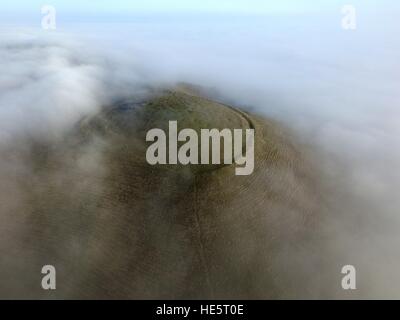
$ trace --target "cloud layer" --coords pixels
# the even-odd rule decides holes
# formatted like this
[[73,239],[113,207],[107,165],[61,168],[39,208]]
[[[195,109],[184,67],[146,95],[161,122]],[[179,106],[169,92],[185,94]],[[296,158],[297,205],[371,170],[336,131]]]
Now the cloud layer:
[[[362,285],[361,297],[399,297],[400,287],[393,279],[399,279],[400,256],[398,252],[400,220],[399,215],[400,201],[397,195],[400,185],[400,134],[399,89],[400,81],[398,60],[400,48],[396,41],[399,27],[398,23],[369,15],[361,17],[358,29],[347,32],[340,28],[340,14],[332,13],[325,16],[282,16],[235,19],[210,18],[205,20],[147,20],[133,23],[113,24],[67,25],[64,30],[69,32],[48,34],[31,30],[2,32],[0,50],[0,122],[1,174],[4,179],[12,171],[24,171],[24,164],[11,146],[15,140],[29,136],[51,139],[61,137],[83,116],[92,114],[114,99],[137,94],[147,85],[160,86],[184,81],[218,89],[220,99],[279,120],[292,129],[303,143],[312,148],[323,186],[324,196],[329,209],[323,216],[321,227],[327,238],[327,248],[337,254],[338,274],[340,263],[354,264],[367,284]],[[18,185],[9,189],[3,184],[2,191],[3,198],[18,197]]]

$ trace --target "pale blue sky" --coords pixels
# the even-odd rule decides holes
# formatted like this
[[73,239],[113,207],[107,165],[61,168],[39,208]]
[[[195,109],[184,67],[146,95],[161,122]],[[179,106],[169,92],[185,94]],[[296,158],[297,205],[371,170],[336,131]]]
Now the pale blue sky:
[[3,0],[0,6],[2,12],[15,13],[22,12],[27,13],[36,10],[45,4],[53,5],[60,10],[70,13],[79,12],[95,13],[116,12],[132,13],[139,12],[178,12],[197,11],[207,12],[260,13],[293,12],[302,12],[326,10],[333,9],[344,4],[377,5],[383,2],[391,2],[391,0],[387,1],[369,0],[318,0],[244,0],[47,0]]
[[181,15],[189,17],[188,13],[199,15],[205,14],[240,15],[270,15],[293,14],[337,14],[345,4],[353,4],[361,11],[366,10],[374,13],[382,10],[393,13],[400,2],[396,0],[2,0],[0,4],[0,21],[4,23],[14,22],[16,23],[37,21],[41,6],[48,4],[56,7],[58,21],[93,21],[106,22],[127,20],[145,15],[163,14],[170,15]]

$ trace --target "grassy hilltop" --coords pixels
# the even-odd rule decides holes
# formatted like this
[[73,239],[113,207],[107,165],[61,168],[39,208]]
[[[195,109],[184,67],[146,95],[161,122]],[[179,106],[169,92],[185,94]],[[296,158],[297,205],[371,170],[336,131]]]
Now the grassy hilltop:
[[[26,224],[24,237],[15,236],[6,265],[0,266],[9,279],[3,286],[0,296],[78,298],[262,298],[295,297],[307,272],[299,265],[294,272],[286,267],[296,261],[312,224],[316,208],[315,193],[311,171],[298,148],[292,143],[283,129],[274,122],[206,98],[187,88],[160,91],[142,101],[125,100],[105,109],[95,116],[83,119],[65,139],[56,143],[34,142],[26,156],[27,162],[32,164],[32,172],[27,174],[23,190],[25,201],[14,215]],[[222,166],[150,166],[145,159],[146,148],[145,133],[152,128],[162,128],[167,131],[168,120],[178,120],[179,128],[219,128],[254,128],[256,133],[255,154],[255,172],[249,176],[234,176],[234,165]],[[52,293],[44,292],[37,283],[37,275],[29,270],[39,270],[45,264],[54,264],[58,270],[57,291]]]

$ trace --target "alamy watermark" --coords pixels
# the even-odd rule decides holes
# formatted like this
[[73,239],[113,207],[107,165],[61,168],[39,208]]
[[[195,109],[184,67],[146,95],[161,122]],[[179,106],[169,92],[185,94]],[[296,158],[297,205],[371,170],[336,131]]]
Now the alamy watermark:
[[45,5],[41,7],[41,12],[43,16],[41,21],[41,25],[42,29],[47,30],[55,30],[57,26],[56,25],[56,10],[54,6],[49,5]]
[[42,267],[41,273],[45,275],[42,279],[41,284],[42,288],[45,290],[55,290],[56,288],[56,270],[54,266],[50,265],[46,265]]
[[346,265],[342,267],[341,273],[346,275],[342,278],[341,285],[343,290],[356,290],[356,268],[352,265]]
[[[163,129],[154,128],[147,132],[146,141],[155,142],[148,147],[146,154],[146,159],[149,164],[153,165],[180,164],[185,165],[210,164],[210,149],[211,151],[211,164],[235,164],[240,167],[235,168],[235,175],[249,175],[253,173],[254,169],[254,129],[245,129],[245,149],[243,140],[244,133],[243,129],[224,129],[220,130],[216,129],[200,129],[200,140],[197,132],[192,129],[184,129],[178,132],[178,126],[177,121],[169,121],[168,139],[166,134]],[[221,162],[221,140],[223,139],[223,160]],[[185,142],[185,143],[178,148],[178,142]]]
[[355,30],[357,27],[357,14],[356,9],[354,5],[344,5],[342,8],[342,12],[343,16],[341,22],[341,27],[345,30]]

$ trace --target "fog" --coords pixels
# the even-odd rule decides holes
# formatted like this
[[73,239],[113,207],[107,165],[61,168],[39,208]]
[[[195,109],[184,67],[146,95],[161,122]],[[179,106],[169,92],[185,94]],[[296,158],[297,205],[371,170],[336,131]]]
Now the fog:
[[[278,120],[293,131],[302,145],[312,150],[316,171],[320,172],[321,189],[328,208],[321,216],[321,231],[325,236],[327,250],[341,280],[340,269],[345,264],[354,265],[358,272],[359,290],[355,296],[373,298],[400,298],[400,292],[400,224],[398,191],[400,187],[400,115],[398,104],[400,100],[399,46],[398,39],[400,24],[388,15],[359,11],[357,30],[344,30],[341,26],[342,15],[338,8],[337,12],[305,15],[225,16],[210,16],[143,18],[121,23],[63,23],[54,31],[45,31],[35,27],[5,27],[0,33],[0,145],[1,151],[0,164],[2,212],[13,210],[18,204],[19,186],[13,175],[27,170],[22,155],[27,145],[14,143],[29,138],[59,139],[84,116],[94,114],[111,101],[140,93],[147,86],[170,86],[179,82],[193,83],[215,89],[220,99],[253,112]],[[2,242],[12,241],[11,233],[3,233]]]

